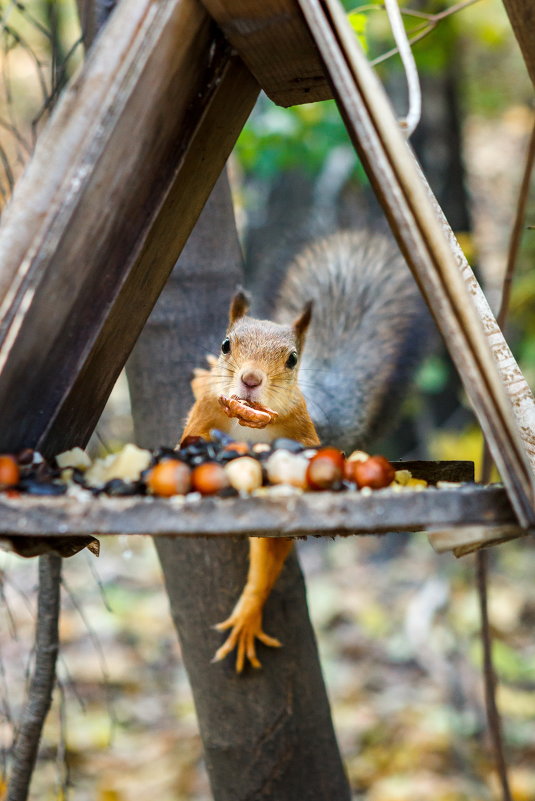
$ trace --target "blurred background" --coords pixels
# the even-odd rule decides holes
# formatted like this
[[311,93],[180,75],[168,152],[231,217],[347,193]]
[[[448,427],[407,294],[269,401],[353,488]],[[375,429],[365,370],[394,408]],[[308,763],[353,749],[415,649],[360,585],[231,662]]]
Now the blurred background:
[[[487,801],[499,797],[487,740],[480,671],[479,621],[473,559],[434,554],[424,535],[390,535],[384,538],[355,538],[301,543],[300,551],[337,732],[356,801]],[[210,797],[192,700],[162,585],[159,566],[150,539],[121,537],[102,541],[100,560],[85,551],[65,561],[59,681],[30,795],[38,801],[136,801],[140,793],[162,801],[208,801]],[[449,7],[434,0],[415,0],[405,15],[407,29],[415,36],[430,30],[414,47],[423,90],[423,119],[412,141],[430,182],[495,310],[498,303],[515,207],[533,120],[533,91],[500,0],[479,0],[438,22],[435,16]],[[381,214],[333,102],[281,109],[262,96],[239,140],[229,166],[249,285],[254,286],[259,307],[276,285],[281,269],[308,240],[335,229],[383,225]],[[81,65],[84,54],[75,0],[0,0],[0,201],[3,209],[63,86]],[[490,610],[513,795],[516,801],[535,799],[535,599],[531,591],[535,552],[527,539],[492,550]],[[397,430],[379,448],[392,458],[480,459],[482,438],[453,367],[437,337],[437,346],[419,370],[416,386],[403,409]],[[11,745],[28,681],[35,619],[36,562],[0,552],[0,800],[4,793]],[[535,384],[535,231],[524,230],[506,335],[530,385]],[[405,112],[405,82],[397,56],[381,59],[393,47],[386,14],[380,4],[346,5],[355,31],[377,69],[400,116]],[[118,449],[133,438],[127,384],[121,376],[89,448],[94,455]],[[535,224],[535,198],[530,198],[525,225]]]

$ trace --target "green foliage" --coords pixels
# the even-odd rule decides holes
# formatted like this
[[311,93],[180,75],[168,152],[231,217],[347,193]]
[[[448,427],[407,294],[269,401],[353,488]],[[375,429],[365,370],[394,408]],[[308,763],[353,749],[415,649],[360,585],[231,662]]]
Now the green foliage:
[[434,394],[442,391],[445,387],[449,378],[449,371],[446,362],[438,355],[432,355],[425,360],[418,372],[416,379],[417,385],[420,390],[427,393]]
[[[351,148],[350,141],[334,101],[329,101],[292,107],[288,109],[279,108],[266,98],[262,97],[249,121],[243,130],[237,142],[236,151],[240,164],[246,173],[254,173],[257,178],[267,180],[278,172],[299,167],[312,174],[318,174],[328,154],[336,147],[341,146]],[[355,173],[363,179],[365,173],[356,161]]]
[[366,32],[367,27],[368,17],[365,13],[359,13],[358,10],[349,13],[348,17],[351,27],[365,53],[368,51],[368,44]]

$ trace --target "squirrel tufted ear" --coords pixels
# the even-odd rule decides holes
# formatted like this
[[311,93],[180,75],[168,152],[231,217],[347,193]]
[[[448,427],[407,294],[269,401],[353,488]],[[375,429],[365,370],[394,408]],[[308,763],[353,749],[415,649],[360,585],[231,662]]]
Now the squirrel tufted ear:
[[230,305],[229,314],[229,324],[231,325],[238,319],[244,316],[250,308],[250,298],[247,293],[240,289],[233,297]]
[[308,328],[312,315],[313,305],[313,301],[309,300],[305,305],[300,315],[293,321],[293,328],[299,345],[302,346],[306,332]]

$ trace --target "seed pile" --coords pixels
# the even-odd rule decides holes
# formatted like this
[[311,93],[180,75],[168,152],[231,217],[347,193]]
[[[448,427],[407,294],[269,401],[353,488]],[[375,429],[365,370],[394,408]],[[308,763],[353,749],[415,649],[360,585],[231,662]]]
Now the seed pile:
[[342,452],[332,447],[306,448],[294,440],[279,438],[270,443],[249,443],[234,440],[223,432],[213,430],[209,441],[196,437],[188,437],[178,450],[163,447],[151,453],[129,443],[118,453],[92,462],[82,449],[76,448],[58,455],[49,463],[38,452],[28,449],[17,455],[0,455],[0,488],[12,494],[23,492],[40,495],[77,494],[81,489],[97,495],[125,496],[147,494],[168,497],[196,492],[203,496],[229,497],[244,494],[269,494],[276,487],[290,487],[297,491],[329,491],[359,490],[365,494],[390,486],[400,491],[404,488],[420,489],[427,485],[425,481],[413,478],[407,470],[395,470],[384,456],[373,456],[358,450],[346,458]]

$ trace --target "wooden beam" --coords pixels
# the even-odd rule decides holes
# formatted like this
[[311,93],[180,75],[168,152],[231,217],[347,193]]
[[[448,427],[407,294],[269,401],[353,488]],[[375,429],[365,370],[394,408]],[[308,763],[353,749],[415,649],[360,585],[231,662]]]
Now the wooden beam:
[[535,39],[534,35],[535,25],[535,6],[532,0],[502,0],[510,20],[513,31],[516,37],[532,82],[535,87]]
[[84,69],[65,94],[40,139],[33,159],[18,185],[0,231],[0,448],[8,451],[35,444],[49,454],[88,439],[118,375],[209,194],[257,97],[258,85],[197,0],[123,0],[94,46]]
[[[521,525],[528,527],[535,525],[535,441],[532,422],[535,418],[535,400],[511,354],[480,288],[461,251],[404,138],[385,92],[361,50],[338,0],[298,0],[320,50],[347,127],[404,255],[427,301],[454,361],[512,500]],[[504,370],[504,362],[515,365]]]
[[297,3],[293,0],[265,0],[260,3],[255,0],[203,0],[204,5],[223,31],[228,40],[237,51],[268,96],[280,106],[288,106],[333,98],[332,91],[326,76],[318,50],[308,30]]
[[526,531],[517,525],[463,525],[442,530],[434,530],[428,534],[429,541],[436,552],[441,553],[451,550],[457,558],[469,554],[478,550],[513,540],[527,535]]
[[474,482],[474,462],[467,460],[438,460],[434,461],[424,460],[401,460],[399,461],[390,461],[395,470],[406,470],[410,471],[413,478],[422,479],[426,480],[430,484],[435,485],[439,482]]
[[230,536],[300,537],[308,535],[331,536],[338,534],[381,534],[393,531],[413,531],[469,525],[489,526],[515,524],[515,518],[504,488],[486,487],[471,484],[461,488],[429,489],[398,492],[389,489],[377,491],[368,496],[356,492],[294,493],[243,498],[203,498],[196,496],[178,496],[171,500],[146,497],[115,498],[100,496],[96,499],[88,492],[86,501],[69,497],[0,496],[0,515],[2,533],[11,536],[97,536],[109,534],[147,534],[154,536],[220,537]]

